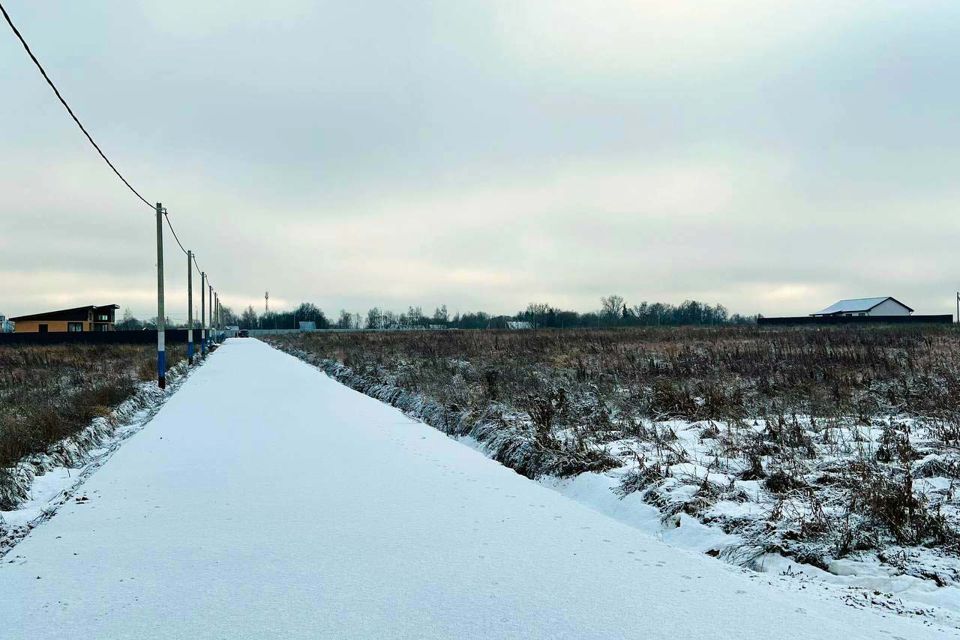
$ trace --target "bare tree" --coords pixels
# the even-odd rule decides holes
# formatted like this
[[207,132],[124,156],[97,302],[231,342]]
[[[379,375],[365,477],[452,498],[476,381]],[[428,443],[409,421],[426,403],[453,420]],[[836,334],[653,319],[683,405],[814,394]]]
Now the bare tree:
[[534,328],[538,328],[542,323],[545,316],[549,313],[550,309],[549,304],[543,303],[529,303],[526,312],[530,319]]
[[617,323],[622,316],[625,308],[624,297],[617,295],[611,295],[601,298],[602,308],[601,315],[609,322]]
[[379,307],[370,308],[367,313],[366,328],[371,329],[378,329],[383,328],[383,315]]
[[257,327],[258,321],[258,316],[253,306],[251,304],[242,314],[240,320],[240,327],[248,329],[253,329]]

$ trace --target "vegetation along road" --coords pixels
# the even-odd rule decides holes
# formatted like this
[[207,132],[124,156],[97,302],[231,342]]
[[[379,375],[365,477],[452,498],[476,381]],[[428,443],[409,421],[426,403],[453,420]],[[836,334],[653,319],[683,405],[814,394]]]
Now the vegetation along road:
[[0,567],[0,613],[5,637],[18,638],[304,638],[387,637],[410,638],[819,638],[936,637],[933,626],[778,590],[714,559],[682,552],[565,498],[386,405],[341,385],[311,366],[253,339],[227,341],[165,404],[145,428],[130,438],[60,509],[8,553]]

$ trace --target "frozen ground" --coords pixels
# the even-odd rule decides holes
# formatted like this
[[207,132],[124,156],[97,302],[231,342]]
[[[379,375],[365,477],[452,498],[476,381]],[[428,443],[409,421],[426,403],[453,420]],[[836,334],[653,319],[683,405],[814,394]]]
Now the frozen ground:
[[[507,350],[527,355],[529,376],[519,375],[503,363],[490,364],[489,353],[464,340],[446,347],[446,357],[436,358],[437,344],[382,343],[372,338],[356,344],[326,344],[321,341],[279,341],[279,347],[316,366],[341,383],[398,408],[577,501],[678,547],[712,556],[760,573],[754,578],[861,607],[926,618],[960,630],[960,566],[956,554],[960,524],[955,424],[932,409],[931,415],[876,415],[872,418],[838,415],[816,418],[775,412],[768,418],[734,421],[639,417],[630,403],[618,405],[617,397],[635,398],[644,390],[620,384],[604,392],[592,384],[579,385],[575,376],[530,368],[530,344]],[[564,408],[564,419],[549,419],[545,438],[533,404],[516,388],[539,389],[544,379],[555,379],[550,404]],[[919,409],[945,400],[922,383],[911,400]],[[505,387],[488,372],[501,372],[513,381]],[[461,351],[475,355],[473,362],[449,355]]]
[[11,481],[2,488],[9,493],[6,502],[16,501],[16,509],[0,511],[0,562],[5,554],[34,528],[51,517],[64,502],[72,497],[74,490],[107,461],[126,439],[144,427],[155,414],[164,400],[178,389],[189,370],[184,361],[168,371],[166,390],[160,390],[153,381],[139,384],[133,396],[122,403],[107,416],[95,418],[85,429],[52,445],[46,452],[27,456],[11,469]]
[[0,571],[0,616],[3,638],[671,638],[953,638],[942,628],[776,589],[729,566],[675,548],[522,477],[398,411],[336,383],[312,367],[253,340],[231,340],[190,377],[144,429],[130,438],[51,520],[37,527],[4,558]]

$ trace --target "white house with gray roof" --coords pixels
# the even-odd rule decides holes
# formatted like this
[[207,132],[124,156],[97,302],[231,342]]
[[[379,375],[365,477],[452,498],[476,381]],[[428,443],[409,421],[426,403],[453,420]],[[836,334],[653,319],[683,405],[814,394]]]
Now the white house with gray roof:
[[826,308],[811,315],[815,317],[860,316],[909,316],[914,310],[892,297],[878,297],[841,300]]

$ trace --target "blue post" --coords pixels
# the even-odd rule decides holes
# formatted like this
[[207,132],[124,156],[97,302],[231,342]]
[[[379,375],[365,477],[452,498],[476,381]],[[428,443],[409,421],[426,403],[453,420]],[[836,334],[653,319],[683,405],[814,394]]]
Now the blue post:
[[193,258],[191,250],[187,250],[188,272],[188,337],[187,335],[188,343],[187,347],[188,362],[191,366],[194,361],[193,313],[192,282]]
[[166,369],[165,356],[165,321],[164,298],[163,254],[162,225],[163,209],[161,203],[156,203],[157,243],[158,307],[157,330],[157,362],[158,384],[160,389],[165,389],[165,373]]
[[206,279],[205,272],[201,272],[201,352],[201,358],[206,356],[206,308]]

